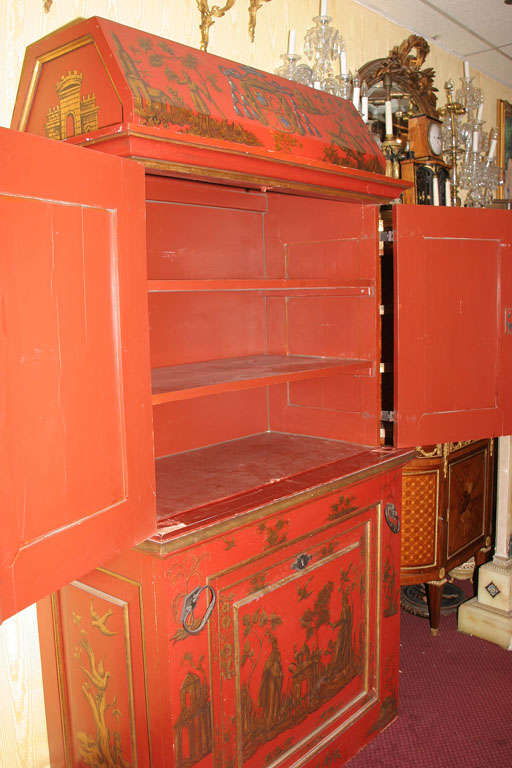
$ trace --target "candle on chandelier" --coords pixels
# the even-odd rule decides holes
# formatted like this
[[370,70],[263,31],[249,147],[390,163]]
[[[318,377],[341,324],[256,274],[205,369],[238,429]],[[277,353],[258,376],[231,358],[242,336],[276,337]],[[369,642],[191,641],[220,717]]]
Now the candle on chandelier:
[[363,81],[361,87],[361,113],[363,121],[367,124],[369,115],[368,112],[368,88],[366,82],[367,81]]
[[320,7],[320,15],[322,16],[326,16],[327,14],[327,0],[321,0]]
[[347,63],[345,50],[341,50],[339,57],[340,67],[340,73],[343,77],[347,75]]
[[354,107],[359,111],[360,93],[360,85],[359,78],[356,73],[353,78],[353,90],[352,99]]
[[294,55],[295,53],[296,35],[296,30],[294,29],[290,29],[289,31],[288,44],[288,55]]
[[468,80],[470,79],[469,68],[469,62],[466,60],[464,60],[463,65],[464,77],[467,81]]
[[482,122],[483,112],[484,106],[483,102],[484,101],[480,102],[477,113],[477,122]]
[[497,139],[496,135],[492,135],[491,138],[489,145],[488,153],[488,157],[487,158],[489,162],[492,161],[495,156],[496,152],[497,144]]
[[447,207],[451,207],[451,184],[449,179],[446,179],[445,184],[445,204]]
[[386,100],[385,105],[385,128],[386,136],[393,136],[392,110],[391,105],[391,100]]
[[472,149],[474,153],[478,153],[479,149],[479,141],[480,135],[478,130],[474,130],[472,136]]
[[438,179],[436,175],[434,175],[433,180],[433,205],[435,206],[439,206],[439,190]]

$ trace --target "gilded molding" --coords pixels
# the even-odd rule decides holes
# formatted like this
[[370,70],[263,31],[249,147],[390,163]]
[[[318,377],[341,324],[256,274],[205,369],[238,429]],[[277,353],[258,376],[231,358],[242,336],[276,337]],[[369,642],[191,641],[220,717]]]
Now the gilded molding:
[[57,593],[51,593],[51,611],[53,626],[53,632],[55,647],[57,674],[57,679],[61,721],[65,768],[72,768],[71,759],[70,742],[71,742],[69,730],[70,726],[70,721],[65,679],[63,650],[62,643],[62,635],[60,606]]
[[449,445],[449,452],[455,452],[475,442],[475,441],[471,440],[467,440],[465,441],[451,442],[447,445]]
[[420,456],[424,458],[435,458],[443,456],[443,443],[438,443],[432,451],[427,451],[419,445],[416,449]]

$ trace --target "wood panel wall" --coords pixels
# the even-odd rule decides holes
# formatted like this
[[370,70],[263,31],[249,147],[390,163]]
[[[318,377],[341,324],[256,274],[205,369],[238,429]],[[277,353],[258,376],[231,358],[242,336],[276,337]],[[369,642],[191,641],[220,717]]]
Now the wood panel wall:
[[41,673],[41,661],[39,651],[37,631],[37,619],[35,606],[31,606],[0,625],[0,768],[49,768],[49,759]]

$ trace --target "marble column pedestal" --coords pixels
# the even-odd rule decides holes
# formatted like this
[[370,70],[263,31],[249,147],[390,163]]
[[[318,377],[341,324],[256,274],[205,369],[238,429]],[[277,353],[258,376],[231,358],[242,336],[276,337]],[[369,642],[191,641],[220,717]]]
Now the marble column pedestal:
[[479,579],[478,596],[462,604],[459,609],[458,622],[458,627],[461,632],[479,637],[495,643],[508,650],[512,650],[512,561],[503,561],[499,558],[495,558],[492,562],[482,565],[479,571]]
[[495,555],[492,561],[481,566],[478,575],[478,596],[459,607],[458,623],[459,630],[467,634],[474,635],[499,645],[508,650],[512,650],[512,437],[508,436],[499,439],[498,460],[497,506]]

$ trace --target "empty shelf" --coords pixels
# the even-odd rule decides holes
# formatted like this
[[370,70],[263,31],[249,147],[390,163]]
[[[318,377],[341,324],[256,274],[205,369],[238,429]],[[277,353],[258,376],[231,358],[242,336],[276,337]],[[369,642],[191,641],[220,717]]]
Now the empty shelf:
[[349,360],[315,357],[261,354],[248,357],[227,358],[152,369],[152,401],[154,405],[172,401],[188,399],[229,391],[249,389],[279,383],[332,376],[337,374],[357,372],[371,374],[373,365],[367,360]]
[[289,279],[210,279],[194,280],[184,279],[182,280],[148,280],[148,289],[149,293],[160,292],[184,292],[251,291],[266,295],[316,295],[357,296],[374,296],[374,286],[367,280],[355,280],[346,284],[325,280]]

